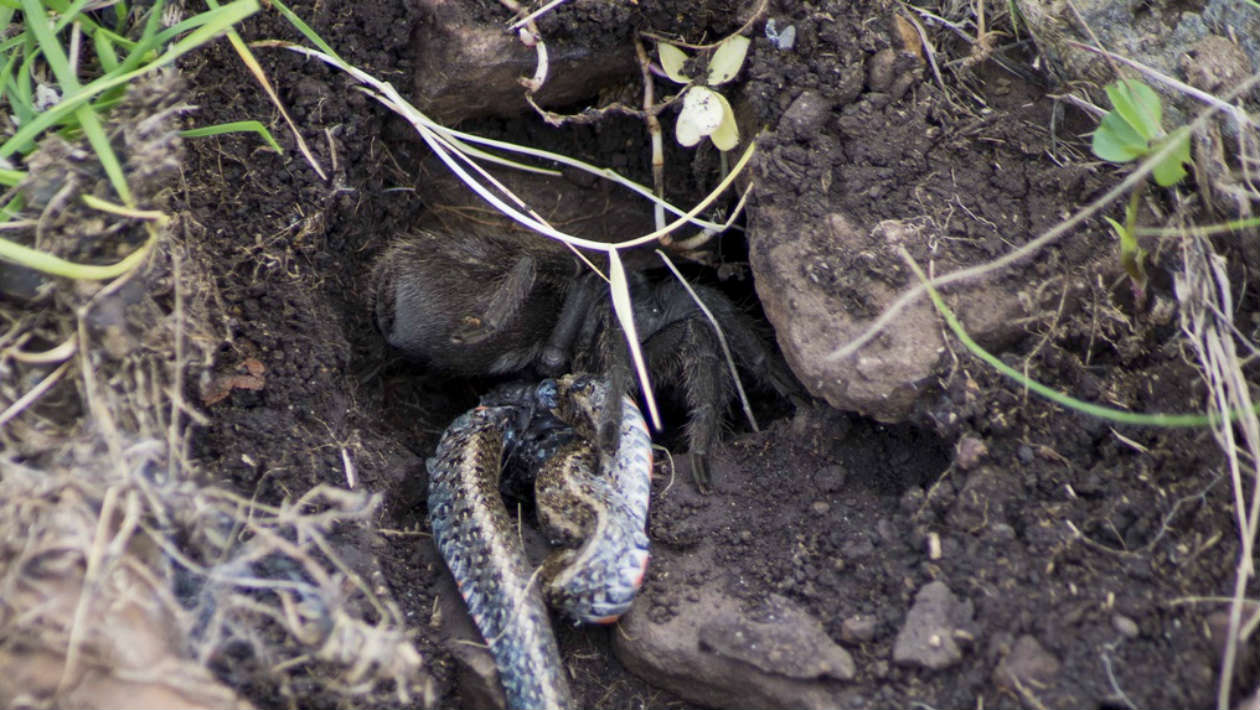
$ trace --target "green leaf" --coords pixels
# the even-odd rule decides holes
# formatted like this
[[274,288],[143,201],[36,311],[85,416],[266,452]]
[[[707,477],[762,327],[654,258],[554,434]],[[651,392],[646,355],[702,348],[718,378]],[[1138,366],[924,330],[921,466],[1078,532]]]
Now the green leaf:
[[1134,130],[1123,118],[1114,111],[1106,114],[1093,134],[1091,149],[1096,156],[1107,161],[1119,163],[1127,162],[1146,154],[1150,150],[1147,141]]
[[658,54],[662,68],[670,79],[678,83],[685,84],[690,83],[691,79],[683,73],[683,67],[687,60],[687,56],[676,46],[663,42],[657,42]]
[[711,86],[715,86],[728,82],[737,75],[744,61],[750,42],[748,38],[738,35],[729,38],[720,44],[709,62],[707,84]]
[[719,93],[713,92],[723,108],[722,119],[719,125],[710,136],[714,146],[723,151],[731,150],[739,143],[739,136],[736,118],[730,105],[726,98]]
[[1190,152],[1189,133],[1185,130],[1178,130],[1155,145],[1153,149],[1157,150],[1170,142],[1176,142],[1173,152],[1153,168],[1154,179],[1161,187],[1169,187],[1181,181],[1187,174],[1183,166],[1190,163],[1191,159]]
[[1121,80],[1108,85],[1105,90],[1117,114],[1137,133],[1148,142],[1162,134],[1162,106],[1159,96],[1145,83],[1135,80]]

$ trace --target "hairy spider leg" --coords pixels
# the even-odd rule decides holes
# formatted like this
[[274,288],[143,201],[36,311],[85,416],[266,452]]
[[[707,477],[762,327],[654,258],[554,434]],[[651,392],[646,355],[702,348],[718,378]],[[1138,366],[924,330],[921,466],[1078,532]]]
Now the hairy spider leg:
[[592,308],[606,289],[604,283],[597,274],[589,272],[579,275],[567,293],[556,323],[540,356],[540,367],[544,373],[553,376],[561,374],[572,359],[574,343],[584,326],[590,319]]
[[451,334],[451,342],[459,344],[474,344],[482,342],[500,331],[506,324],[517,316],[534,287],[537,275],[537,263],[533,256],[526,254],[519,258],[503,279],[496,284],[484,309],[479,315],[469,314],[464,317],[464,323]]

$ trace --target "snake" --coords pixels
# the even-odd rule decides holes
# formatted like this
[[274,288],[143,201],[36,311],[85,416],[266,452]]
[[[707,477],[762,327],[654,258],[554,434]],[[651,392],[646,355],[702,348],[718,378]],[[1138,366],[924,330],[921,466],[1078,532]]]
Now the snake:
[[[547,613],[548,603],[574,623],[612,623],[629,609],[646,571],[649,555],[646,527],[652,464],[651,440],[641,413],[630,398],[622,398],[616,450],[600,452],[594,444],[596,424],[604,407],[610,406],[607,383],[591,375],[569,375],[532,385],[507,385],[482,398],[479,405],[456,418],[443,434],[433,457],[428,460],[430,525],[436,545],[456,581],[460,593],[497,666],[509,708],[571,708],[574,702]],[[534,573],[500,494],[505,468],[518,470],[533,483],[540,527],[553,545],[559,545]]]

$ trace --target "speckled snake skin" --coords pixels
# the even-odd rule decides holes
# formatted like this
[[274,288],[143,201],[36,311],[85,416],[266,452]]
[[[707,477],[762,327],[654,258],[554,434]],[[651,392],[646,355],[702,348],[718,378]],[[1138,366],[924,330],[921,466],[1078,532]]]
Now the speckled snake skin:
[[[568,376],[536,385],[504,387],[483,399],[480,406],[458,417],[444,433],[434,457],[428,460],[430,521],[437,546],[455,578],[470,613],[496,661],[510,708],[565,708],[573,703],[543,599],[576,622],[610,623],[628,609],[641,582],[649,556],[645,529],[650,486],[651,444],[642,416],[630,399],[623,400],[619,447],[610,455],[600,456],[589,443],[607,392],[603,382],[589,376]],[[536,579],[500,495],[500,479],[505,461],[525,470],[534,480],[540,522],[552,543],[566,546],[547,557]]]

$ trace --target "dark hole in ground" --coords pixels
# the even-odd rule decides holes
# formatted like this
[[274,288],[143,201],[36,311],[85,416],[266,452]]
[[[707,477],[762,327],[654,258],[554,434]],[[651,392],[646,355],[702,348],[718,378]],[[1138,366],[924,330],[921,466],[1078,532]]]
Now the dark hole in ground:
[[[831,604],[846,595],[835,591],[845,584],[835,559],[854,564],[875,556],[904,557],[920,539],[895,519],[909,491],[920,491],[909,500],[920,500],[949,464],[949,446],[935,433],[908,424],[884,425],[864,418],[810,408],[794,413],[791,403],[757,380],[759,373],[742,372],[762,432],[754,434],[736,404],[726,413],[725,442],[712,452],[716,494],[700,497],[691,481],[685,457],[674,457],[675,470],[658,478],[651,524],[655,561],[649,572],[649,596],[643,614],[666,623],[680,612],[672,592],[656,585],[670,579],[689,579],[696,599],[703,599],[719,587],[735,598],[753,601],[768,593],[797,594],[816,601],[815,612],[830,629],[841,623]],[[538,379],[536,372],[500,377],[448,378],[402,359],[395,350],[368,348],[361,363],[365,379],[379,377],[382,396],[379,416],[420,460],[410,464],[389,497],[390,513],[401,521],[422,522],[426,489],[423,457],[430,455],[439,430],[493,386],[514,379]],[[613,164],[642,182],[651,178],[628,167],[639,162],[615,158],[623,150],[638,156],[647,148],[638,121],[618,120],[595,129],[550,130],[530,116],[518,121],[479,121],[473,132],[576,154],[600,165]],[[680,264],[687,279],[716,288],[754,318],[767,339],[772,338],[746,266],[748,247],[738,230],[723,235],[715,250],[717,267]],[[613,632],[600,628],[566,629],[558,630],[562,649],[576,654],[575,667],[587,695],[601,685],[623,681],[626,671],[612,657]],[[666,427],[653,438],[678,454],[687,451],[683,431],[689,414],[675,391],[657,388]],[[679,170],[675,204],[689,204],[701,198],[703,186],[692,178],[700,171]],[[422,178],[413,199],[433,211],[448,207],[450,192],[428,192]],[[716,555],[730,571],[716,576],[693,569],[694,561]],[[529,502],[508,498],[509,510],[520,510],[530,525],[534,522]],[[431,549],[422,556],[430,570],[447,575]],[[866,501],[858,511],[847,511],[840,498],[860,498]],[[795,503],[779,510],[765,505],[766,495]],[[736,564],[726,543],[750,549]],[[785,566],[782,549],[806,549]],[[653,278],[673,278],[648,258]],[[607,199],[628,199],[613,189]],[[379,346],[382,335],[369,334]],[[381,234],[379,244],[393,235]]]

